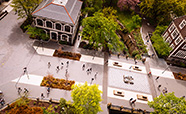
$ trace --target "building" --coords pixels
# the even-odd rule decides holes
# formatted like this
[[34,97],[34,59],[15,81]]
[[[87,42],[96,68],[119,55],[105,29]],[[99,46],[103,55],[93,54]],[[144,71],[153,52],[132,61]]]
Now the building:
[[186,64],[186,15],[184,16],[183,16],[173,19],[173,20],[168,27],[164,32],[162,35],[164,39],[169,45],[172,49],[168,58],[168,60],[173,61],[177,61],[177,62],[179,61]]
[[56,41],[60,41],[72,44],[74,43],[75,37],[77,31],[79,19],[81,13],[80,9],[81,11],[82,2],[78,0],[43,0],[40,4],[32,14],[32,15],[34,19],[34,24],[36,27],[44,29],[45,32],[50,36],[50,40]]

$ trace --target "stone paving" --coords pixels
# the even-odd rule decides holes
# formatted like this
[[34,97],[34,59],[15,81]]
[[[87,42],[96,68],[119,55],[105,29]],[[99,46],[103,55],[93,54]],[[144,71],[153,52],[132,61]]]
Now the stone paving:
[[[109,68],[109,74],[108,72],[109,76],[109,86],[113,87],[122,88],[120,89],[125,89],[133,91],[136,91],[149,94],[151,93],[150,91],[149,84],[147,79],[147,75],[141,73],[137,73],[129,71],[124,70],[120,70],[112,68]],[[134,80],[133,79],[134,84],[128,84],[124,83],[123,79],[123,75],[128,76],[132,76]]]

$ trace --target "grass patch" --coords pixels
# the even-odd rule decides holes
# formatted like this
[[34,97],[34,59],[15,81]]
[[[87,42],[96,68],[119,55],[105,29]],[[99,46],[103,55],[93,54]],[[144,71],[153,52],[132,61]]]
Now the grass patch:
[[134,12],[130,11],[123,11],[117,10],[117,15],[119,20],[126,28],[126,30],[127,28],[129,32],[133,31],[135,28],[139,26],[140,25],[136,25],[136,23],[134,23],[133,19],[132,21],[132,16],[134,16]]

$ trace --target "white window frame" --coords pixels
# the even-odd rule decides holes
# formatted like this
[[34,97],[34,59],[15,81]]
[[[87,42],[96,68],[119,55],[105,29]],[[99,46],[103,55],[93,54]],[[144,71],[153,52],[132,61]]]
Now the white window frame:
[[56,30],[59,30],[56,28],[56,24],[60,24],[61,26],[61,30],[60,31],[64,30],[63,29],[63,27],[61,23],[59,22],[55,22],[54,25]]
[[65,24],[64,26],[64,30],[63,31],[67,32],[65,29],[66,26],[69,26],[70,28],[70,34],[71,32],[71,28],[72,28],[69,24]]
[[165,41],[169,44],[173,41],[172,40],[169,36]]
[[181,29],[185,27],[186,23],[186,22],[184,18],[180,24],[179,25],[180,30]]
[[169,29],[169,32],[172,32],[175,28],[174,24],[172,24]]
[[43,19],[37,17],[35,20],[37,26],[41,26],[39,25],[38,24],[37,19],[38,19],[42,20],[43,24],[43,28],[45,25],[45,21],[44,23]]
[[175,43],[176,45],[180,43],[182,39],[181,36],[178,36],[178,38],[176,38]]
[[[175,39],[176,37],[177,35],[178,37],[179,33],[177,29],[175,29],[171,34],[172,38]],[[176,33],[176,35],[175,36],[172,34]]]
[[68,41],[69,43],[69,36],[65,34],[61,34],[61,39],[62,41],[66,41],[66,40],[64,40],[62,36],[65,35],[63,36],[67,36],[67,43]]
[[167,31],[163,36],[164,39],[166,39],[169,34],[168,33]]
[[[52,29],[54,28],[53,25],[55,24],[50,20],[45,20],[45,27]],[[48,27],[47,26],[46,22],[47,24],[47,21],[52,23],[52,28]]]

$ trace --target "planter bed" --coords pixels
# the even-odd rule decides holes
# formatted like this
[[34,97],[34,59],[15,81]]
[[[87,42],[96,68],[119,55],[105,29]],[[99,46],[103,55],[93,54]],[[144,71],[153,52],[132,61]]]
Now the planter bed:
[[47,75],[49,76],[45,76],[42,81],[40,85],[43,86],[54,88],[57,88],[67,90],[72,90],[71,87],[74,83],[75,85],[75,81],[68,80],[66,81],[65,79],[61,79],[55,78],[51,75]]
[[176,80],[177,79],[186,81],[186,74],[178,73],[173,72],[173,74]]
[[77,53],[67,52],[65,52],[61,50],[55,50],[55,51],[53,55],[53,56],[58,57],[60,57],[74,60],[78,60],[79,61],[81,57],[81,54]]

